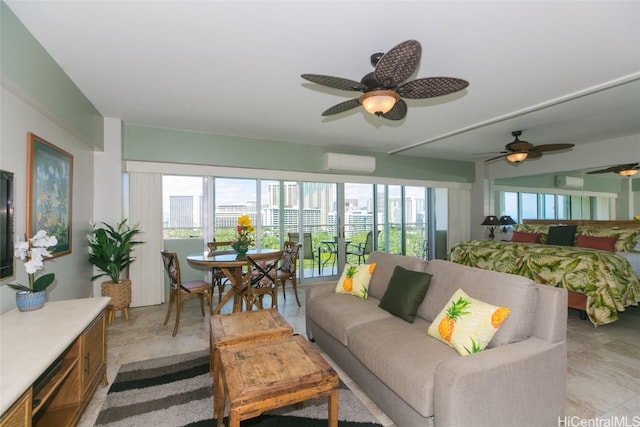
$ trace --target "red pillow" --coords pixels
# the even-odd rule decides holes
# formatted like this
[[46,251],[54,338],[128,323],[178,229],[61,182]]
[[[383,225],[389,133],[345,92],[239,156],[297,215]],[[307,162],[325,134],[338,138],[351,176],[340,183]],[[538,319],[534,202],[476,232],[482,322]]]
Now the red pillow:
[[615,244],[617,240],[617,237],[602,237],[590,236],[578,235],[577,240],[576,247],[580,247],[587,248],[603,250],[613,252],[615,252]]
[[541,233],[531,233],[514,231],[512,237],[511,242],[529,243],[539,243],[540,239]]

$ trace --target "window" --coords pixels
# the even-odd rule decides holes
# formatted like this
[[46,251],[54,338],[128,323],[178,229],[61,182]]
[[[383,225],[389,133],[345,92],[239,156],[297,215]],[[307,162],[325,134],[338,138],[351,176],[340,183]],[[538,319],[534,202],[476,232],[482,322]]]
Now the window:
[[285,181],[261,179],[164,175],[163,180],[163,226],[164,238],[194,238],[207,240],[227,241],[235,239],[238,216],[247,214],[256,228],[256,247],[279,248],[292,232],[305,243],[301,259],[305,268],[300,270],[303,277],[329,276],[338,274],[346,257],[346,246],[349,242],[353,248],[366,243],[369,232],[378,239],[373,249],[425,258],[446,257],[447,190],[418,186],[353,183]]
[[163,176],[163,238],[178,238],[203,237],[203,208],[202,204],[203,196],[203,178],[191,176]]
[[525,193],[506,191],[500,191],[501,209],[496,210],[510,216],[518,223],[522,223],[522,219],[553,219],[557,220],[570,219],[605,220],[611,218],[613,198],[609,197],[538,193]]

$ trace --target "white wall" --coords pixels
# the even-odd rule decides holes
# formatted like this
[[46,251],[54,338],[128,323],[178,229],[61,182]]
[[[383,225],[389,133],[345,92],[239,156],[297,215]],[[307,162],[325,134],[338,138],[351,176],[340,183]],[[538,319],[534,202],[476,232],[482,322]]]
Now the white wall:
[[[16,235],[23,235],[26,231],[26,221],[27,133],[31,132],[73,155],[72,244],[71,253],[46,262],[44,272],[56,274],[56,281],[49,287],[48,296],[49,301],[88,297],[93,292],[90,280],[92,270],[87,258],[86,235],[90,229],[90,221],[93,216],[93,182],[94,162],[92,149],[71,132],[65,129],[50,118],[38,104],[21,93],[3,85],[0,89],[1,108],[0,123],[0,168],[14,173],[15,215],[14,231]],[[15,308],[15,292],[7,286],[0,286],[0,313]],[[3,280],[2,284],[14,282],[27,283],[28,279],[22,263],[16,259],[14,280]]]
[[[122,162],[123,128],[121,120],[112,118],[104,118],[104,152],[94,152],[94,167],[95,179],[94,183],[93,214],[90,223],[95,224],[102,222],[114,225],[120,222],[123,217],[122,194]],[[107,280],[107,277],[96,279],[93,284],[93,296],[99,296],[101,292],[101,282]],[[94,268],[94,275],[100,272]]]

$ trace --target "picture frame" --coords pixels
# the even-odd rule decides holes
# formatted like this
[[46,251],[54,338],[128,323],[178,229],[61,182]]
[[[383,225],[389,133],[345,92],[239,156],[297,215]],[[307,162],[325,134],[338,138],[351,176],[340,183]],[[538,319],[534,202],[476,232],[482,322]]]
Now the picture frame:
[[14,173],[0,169],[0,280],[14,276],[14,211],[13,207],[14,199]]
[[28,138],[27,206],[27,239],[31,237],[40,230],[45,230],[48,235],[57,237],[58,245],[50,249],[54,258],[71,253],[72,247],[72,211],[73,155],[59,148],[29,131]]

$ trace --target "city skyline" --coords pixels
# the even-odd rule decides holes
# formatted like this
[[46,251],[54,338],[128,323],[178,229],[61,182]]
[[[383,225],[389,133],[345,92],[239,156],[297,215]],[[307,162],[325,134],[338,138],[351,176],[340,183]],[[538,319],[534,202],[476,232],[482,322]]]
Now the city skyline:
[[[204,177],[185,177],[165,176],[163,180],[163,224],[168,228],[201,227],[203,218],[202,211],[202,190]],[[248,213],[257,220],[256,189],[257,180],[252,179],[215,178],[216,216],[216,227],[232,227],[240,214]],[[405,205],[405,222],[410,223],[423,223],[425,219],[425,187],[405,187],[405,201],[400,199],[400,186],[390,186],[387,194],[378,191],[378,206],[383,206],[387,200],[388,221],[394,223],[401,222],[400,211]],[[306,221],[314,217],[313,225],[335,223],[336,213],[336,183],[302,182],[305,189],[303,195],[304,214]],[[373,223],[373,185],[345,183],[345,225],[354,224]],[[260,180],[261,190],[260,220],[264,226],[273,226],[279,215],[280,181],[274,180]],[[291,225],[294,218],[298,218],[299,200],[298,182],[284,181],[283,202],[285,223]],[[378,222],[383,220],[383,212],[378,212]],[[318,210],[318,213],[308,216],[312,210]]]

